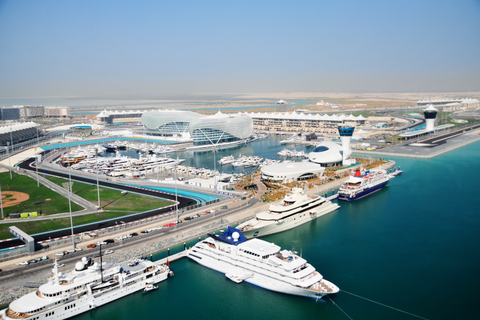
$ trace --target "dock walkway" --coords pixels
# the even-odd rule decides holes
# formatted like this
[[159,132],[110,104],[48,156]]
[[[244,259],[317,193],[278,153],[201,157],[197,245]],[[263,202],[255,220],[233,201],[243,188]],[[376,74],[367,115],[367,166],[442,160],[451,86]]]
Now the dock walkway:
[[155,265],[159,265],[166,264],[168,259],[169,262],[172,262],[178,260],[182,258],[187,257],[187,254],[188,250],[186,249],[180,252],[169,256],[155,261],[154,262]]

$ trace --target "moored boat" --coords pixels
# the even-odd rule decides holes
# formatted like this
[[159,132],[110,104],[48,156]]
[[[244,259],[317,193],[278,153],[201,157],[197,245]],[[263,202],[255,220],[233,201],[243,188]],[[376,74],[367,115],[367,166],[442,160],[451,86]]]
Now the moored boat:
[[166,265],[158,265],[145,259],[136,259],[134,265],[130,261],[114,264],[105,264],[94,262],[91,258],[85,257],[77,262],[74,269],[65,273],[58,272],[59,264],[55,261],[52,278],[46,283],[40,286],[37,290],[27,294],[11,302],[8,308],[0,311],[0,319],[4,320],[23,319],[67,319],[141,290],[145,288],[147,284],[156,284],[168,278],[170,268]]
[[350,201],[357,200],[380,190],[388,183],[390,177],[386,171],[381,169],[375,170],[366,170],[362,172],[361,170],[356,170],[355,174],[349,177],[347,181],[339,188],[338,195],[338,200]]
[[276,233],[288,230],[311,221],[319,217],[329,213],[339,208],[339,205],[330,201],[323,197],[316,195],[308,195],[304,193],[303,189],[299,188],[293,188],[291,193],[285,196],[285,198],[279,202],[272,204],[267,211],[258,213],[255,218],[242,223],[236,227],[244,234],[245,238],[259,237]]
[[328,294],[333,294],[339,292],[339,287],[324,279],[322,275],[310,264],[294,252],[287,250],[283,250],[277,245],[256,238],[247,240],[238,229],[228,227],[228,229],[220,235],[212,235],[194,245],[186,254],[189,258],[206,267],[223,273],[231,280],[237,283],[246,282],[270,290],[287,294],[316,298],[320,298]]

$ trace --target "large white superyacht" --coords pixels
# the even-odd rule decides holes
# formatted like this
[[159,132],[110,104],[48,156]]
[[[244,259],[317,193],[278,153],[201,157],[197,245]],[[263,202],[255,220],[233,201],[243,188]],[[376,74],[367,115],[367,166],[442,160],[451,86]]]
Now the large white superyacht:
[[302,188],[293,188],[291,193],[286,195],[281,202],[272,204],[267,211],[259,212],[255,218],[242,223],[236,227],[244,234],[245,238],[259,237],[280,232],[291,229],[311,221],[321,216],[331,212],[339,208],[339,205],[330,201],[323,197],[315,195],[306,195]]
[[64,274],[58,271],[58,265],[56,260],[53,269],[53,277],[46,283],[40,286],[38,290],[29,293],[11,302],[8,308],[0,311],[0,319],[4,320],[23,319],[37,320],[44,319],[66,319],[121,298],[135,292],[142,290],[149,284],[159,283],[167,278],[170,271],[167,265],[158,266],[151,261],[140,259],[114,264],[100,264],[87,257],[76,263],[74,270]]
[[320,298],[325,295],[339,292],[339,287],[324,279],[322,275],[310,264],[306,260],[289,250],[283,250],[278,246],[260,239],[253,239],[247,240],[238,229],[228,227],[228,229],[220,235],[212,235],[196,244],[187,252],[187,256],[198,263],[214,270],[224,273],[226,277],[237,283],[244,281],[263,288],[277,292],[314,298]]

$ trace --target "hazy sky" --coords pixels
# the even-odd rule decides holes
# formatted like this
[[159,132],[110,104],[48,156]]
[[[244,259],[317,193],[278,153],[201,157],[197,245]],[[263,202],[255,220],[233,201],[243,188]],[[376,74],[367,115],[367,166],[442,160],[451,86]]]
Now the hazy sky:
[[468,0],[337,1],[184,1],[180,0],[160,1],[56,1],[0,0],[0,98],[21,97],[151,97],[164,94],[181,93],[308,92],[371,92],[480,91],[480,1]]

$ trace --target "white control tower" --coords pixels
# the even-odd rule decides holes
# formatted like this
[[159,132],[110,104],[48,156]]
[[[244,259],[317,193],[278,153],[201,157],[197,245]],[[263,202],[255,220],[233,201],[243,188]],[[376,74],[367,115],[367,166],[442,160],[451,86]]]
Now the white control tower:
[[352,137],[354,131],[354,127],[347,125],[339,125],[338,129],[342,143],[342,159],[343,165],[346,165],[346,161],[350,156],[352,153],[350,146],[351,137]]
[[426,124],[426,131],[434,131],[435,121],[436,116],[438,112],[439,111],[432,106],[434,105],[429,105],[424,111],[425,120]]

